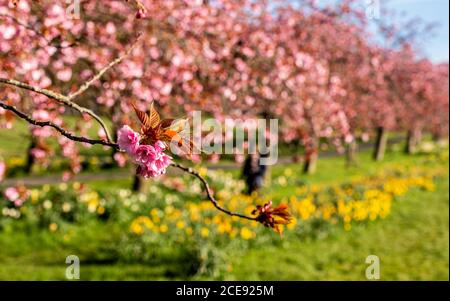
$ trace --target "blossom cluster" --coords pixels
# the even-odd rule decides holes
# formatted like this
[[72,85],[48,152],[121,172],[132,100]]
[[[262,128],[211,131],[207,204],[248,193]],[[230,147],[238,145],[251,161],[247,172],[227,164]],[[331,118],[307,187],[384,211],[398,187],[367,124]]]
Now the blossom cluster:
[[29,193],[25,186],[20,186],[18,187],[11,187],[7,188],[4,192],[4,195],[6,199],[7,200],[14,204],[15,207],[20,207],[27,199],[29,195]]
[[0,159],[0,182],[4,179],[6,172],[6,166],[5,162]]
[[137,173],[144,178],[157,177],[165,173],[167,168],[170,164],[172,158],[164,153],[166,147],[164,143],[160,141],[156,141],[155,145],[140,144],[140,135],[129,127],[125,125],[118,132],[118,144],[120,148],[126,151],[137,165]]

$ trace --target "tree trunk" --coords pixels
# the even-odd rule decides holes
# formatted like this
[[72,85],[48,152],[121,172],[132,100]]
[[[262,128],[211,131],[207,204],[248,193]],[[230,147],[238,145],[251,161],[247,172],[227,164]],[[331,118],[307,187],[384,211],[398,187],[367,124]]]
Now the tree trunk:
[[[111,153],[111,166],[116,168],[117,164],[115,160],[115,156],[118,151],[114,148],[112,148]],[[117,131],[118,131],[117,127],[114,127],[113,130],[113,137],[114,141],[117,141],[118,137],[117,136]]]
[[145,189],[146,185],[145,184],[145,180],[141,177],[135,173],[132,185],[132,191],[135,192],[145,193]]
[[31,137],[31,141],[29,146],[27,150],[27,155],[26,162],[24,167],[24,171],[26,174],[30,174],[35,161],[35,159],[33,155],[32,154],[32,149],[36,147],[37,143],[36,139],[33,137]]
[[444,135],[443,135],[440,133],[433,133],[432,136],[433,141],[436,142],[442,141],[444,139]]
[[358,149],[356,140],[354,140],[348,144],[346,148],[346,163],[347,167],[353,166],[357,165],[357,149]]
[[387,138],[387,134],[386,130],[382,127],[377,128],[377,134],[375,147],[373,155],[373,159],[376,161],[380,161],[384,158],[385,150],[386,152]]
[[252,155],[248,154],[242,168],[242,176],[246,183],[246,194],[250,195],[254,192],[259,190],[263,187],[265,177],[268,170],[267,166],[260,163],[261,158],[265,156],[257,155]]
[[318,152],[318,150],[316,149],[308,155],[306,156],[304,165],[303,169],[303,173],[306,174],[314,174],[317,168]]
[[421,131],[417,129],[413,129],[415,130],[408,130],[407,137],[407,139],[405,147],[405,153],[410,154],[412,154],[416,152],[416,150],[421,138]]

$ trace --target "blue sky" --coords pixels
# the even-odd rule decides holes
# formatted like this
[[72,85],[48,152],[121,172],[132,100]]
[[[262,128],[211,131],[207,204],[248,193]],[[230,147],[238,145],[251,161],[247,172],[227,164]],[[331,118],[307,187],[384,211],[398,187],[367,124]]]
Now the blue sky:
[[[367,3],[379,1],[381,8],[387,8],[395,11],[397,16],[402,20],[409,19],[417,17],[428,23],[438,23],[439,25],[434,29],[433,36],[427,37],[421,45],[424,55],[426,56],[435,62],[449,62],[449,1],[447,0],[358,0],[363,7],[367,7]],[[319,4],[328,4],[337,2],[340,0],[317,0]],[[387,17],[380,14],[379,18]],[[295,0],[290,1],[295,2]]]
[[406,17],[418,17],[427,22],[435,22],[439,24],[434,31],[434,36],[429,37],[423,44],[423,47],[425,55],[434,61],[437,62],[449,61],[449,0],[380,0],[380,5],[385,5],[389,8],[394,9],[398,12],[402,12]]

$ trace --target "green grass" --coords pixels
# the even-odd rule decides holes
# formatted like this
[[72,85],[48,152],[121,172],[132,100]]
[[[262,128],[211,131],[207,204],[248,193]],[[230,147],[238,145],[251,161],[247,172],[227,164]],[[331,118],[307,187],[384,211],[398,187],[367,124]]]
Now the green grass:
[[[444,179],[438,179],[435,192],[429,192],[413,189],[393,204],[392,213],[386,219],[366,224],[354,225],[350,231],[345,231],[339,227],[328,233],[314,238],[292,239],[280,239],[276,245],[255,245],[247,250],[237,250],[228,256],[229,270],[225,278],[240,280],[365,280],[366,259],[367,255],[377,255],[381,262],[381,280],[449,280],[449,192],[448,174]],[[52,234],[45,230],[36,230],[31,232],[6,230],[0,232],[0,280],[65,280],[65,257],[70,254],[79,255],[82,262],[81,275],[82,280],[139,280],[190,279],[191,275],[180,272],[181,263],[175,260],[163,259],[147,265],[138,263],[128,264],[118,261],[116,254],[112,251],[120,242],[120,230],[113,224],[102,224],[84,225],[69,244],[59,244]],[[368,153],[361,154],[359,166],[346,169],[342,158],[322,158],[319,162],[317,175],[305,176],[299,174],[300,167],[296,164],[288,167],[293,170],[293,175],[308,183],[334,184],[349,181],[353,176],[369,175],[386,166],[394,165],[411,166],[423,161],[423,155],[409,156],[394,152],[388,152],[385,162],[377,163],[372,162]],[[109,181],[96,181],[90,184],[97,188],[129,186],[130,179]],[[272,195],[280,198],[289,194],[293,188],[274,185],[272,189],[267,189]],[[281,174],[287,167],[275,167],[270,170],[273,175]],[[436,167],[437,163],[432,163],[429,167]]]
[[[0,157],[7,159],[14,157],[18,157],[25,158],[27,150],[30,144],[30,128],[28,124],[22,120],[18,119],[13,125],[12,129],[7,130],[3,129],[0,129]],[[110,154],[109,150],[104,150],[102,146],[94,146],[90,148],[81,148],[81,155],[91,155],[104,156]],[[73,129],[75,128],[75,122],[77,119],[73,116],[65,116],[64,120],[66,124],[64,129],[76,133]],[[94,139],[98,138],[97,134],[100,127],[97,123],[93,122],[92,127],[88,129],[88,135]],[[47,139],[47,141],[57,152],[57,157],[62,157],[59,153],[59,147],[57,147],[56,139]],[[111,124],[109,120],[106,120],[106,123],[111,132]]]
[[374,223],[354,226],[348,233],[341,229],[326,238],[302,241],[286,241],[279,247],[269,247],[251,250],[233,259],[233,269],[232,274],[235,279],[258,280],[365,280],[365,260],[368,255],[377,255],[381,261],[381,280],[449,280],[449,252],[448,213],[449,209],[448,184],[448,178],[439,181],[436,191],[432,194],[416,190],[409,193],[399,202],[394,204],[393,212],[387,219]]

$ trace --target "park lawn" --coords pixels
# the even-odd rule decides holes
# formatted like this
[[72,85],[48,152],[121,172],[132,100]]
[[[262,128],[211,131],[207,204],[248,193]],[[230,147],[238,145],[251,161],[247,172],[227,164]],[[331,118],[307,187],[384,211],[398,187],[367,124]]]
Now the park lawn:
[[[13,124],[12,129],[0,129],[0,157],[7,159],[14,157],[21,158],[25,158],[27,150],[30,144],[30,137],[29,125],[23,120],[18,119]],[[101,146],[93,146],[89,148],[81,148],[81,155],[92,155],[102,156],[107,155],[111,152],[105,149]],[[64,118],[66,125],[65,129],[76,134],[78,133],[73,130],[75,127],[76,116],[64,116]],[[100,127],[97,122],[93,122],[92,127],[88,129],[88,136],[93,139],[98,139],[98,131]],[[46,139],[54,149],[59,150],[54,139]],[[111,122],[105,118],[108,128],[111,128]],[[62,157],[57,150],[56,155],[59,158],[63,158]]]
[[[240,280],[365,280],[366,256],[377,255],[381,261],[381,280],[448,280],[449,262],[449,192],[448,175],[444,178],[437,180],[435,192],[430,192],[413,189],[393,204],[392,213],[386,219],[371,223],[354,225],[350,231],[345,231],[337,226],[333,231],[314,238],[290,239],[280,239],[276,245],[261,245],[242,251],[236,250],[235,254],[229,256],[229,268],[225,279]],[[70,245],[62,245],[55,242],[51,233],[47,231],[18,232],[0,231],[0,280],[65,280],[65,255],[73,253],[81,257],[81,280],[136,280],[191,279],[192,275],[180,271],[181,264],[170,260],[162,260],[154,265],[129,264],[118,262],[113,252],[115,244],[119,243],[120,230],[114,224],[96,224],[84,225],[82,230]],[[356,176],[371,175],[384,166],[397,165],[415,165],[423,159],[424,155],[406,156],[396,152],[389,152],[384,162],[378,163],[371,162],[369,153],[361,153],[359,166],[345,169],[342,157],[323,158],[319,161],[318,172],[311,176],[299,176],[300,167],[296,165],[273,167],[271,171],[272,175],[283,174],[288,166],[293,172],[293,176],[301,178],[305,183],[326,185],[346,182]],[[276,199],[289,195],[291,188],[273,184],[265,191]],[[96,187],[117,186],[129,184],[127,179],[92,183]]]
[[367,255],[375,255],[380,258],[381,274],[381,280],[449,280],[449,191],[448,177],[438,181],[436,191],[431,194],[423,191],[414,190],[408,193],[398,202],[394,203],[391,215],[384,220],[373,223],[354,225],[351,230],[347,232],[339,228],[335,233],[323,238],[300,241],[286,241],[280,246],[249,250],[232,260],[233,269],[231,273],[234,279],[260,280],[365,280],[365,270],[368,266],[365,262]]

